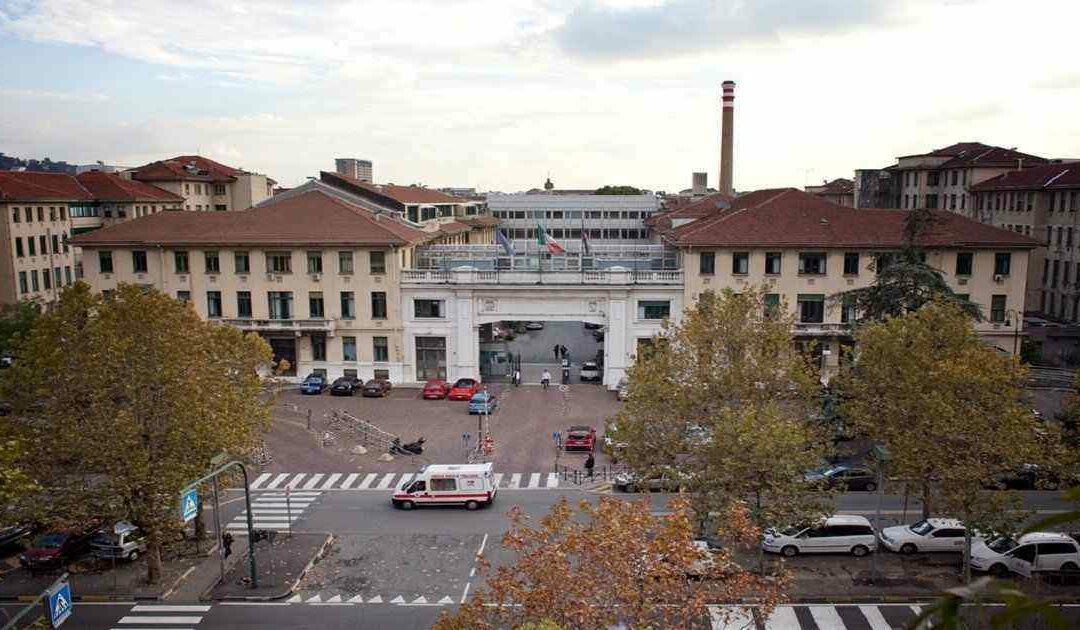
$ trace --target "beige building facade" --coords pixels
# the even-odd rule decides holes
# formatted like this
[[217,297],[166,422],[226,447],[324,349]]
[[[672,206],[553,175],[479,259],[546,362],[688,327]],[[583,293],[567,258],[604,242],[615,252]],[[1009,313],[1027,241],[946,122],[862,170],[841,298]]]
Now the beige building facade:
[[192,211],[231,211],[247,209],[272,196],[276,182],[265,175],[246,171],[222,164],[198,155],[189,155],[158,161],[126,171],[123,175],[130,179],[154,185],[183,198],[182,209]]

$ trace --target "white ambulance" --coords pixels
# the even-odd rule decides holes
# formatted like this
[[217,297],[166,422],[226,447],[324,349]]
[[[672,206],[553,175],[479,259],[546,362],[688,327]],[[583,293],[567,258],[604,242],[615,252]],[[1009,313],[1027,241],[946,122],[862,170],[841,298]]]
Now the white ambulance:
[[484,505],[490,505],[494,500],[497,493],[497,488],[492,463],[479,464],[437,465],[424,465],[416,476],[403,482],[396,488],[391,500],[394,507],[406,510],[422,505],[463,505],[470,510],[474,510]]

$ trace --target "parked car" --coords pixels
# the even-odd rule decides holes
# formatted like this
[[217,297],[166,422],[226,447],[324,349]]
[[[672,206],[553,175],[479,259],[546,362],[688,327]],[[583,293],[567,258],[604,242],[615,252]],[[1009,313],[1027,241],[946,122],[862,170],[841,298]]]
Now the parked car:
[[307,376],[301,384],[301,394],[308,394],[319,395],[328,387],[327,378],[320,374],[314,373]]
[[491,413],[497,408],[498,404],[497,397],[493,394],[487,391],[478,391],[470,400],[468,406],[468,413],[471,414]]
[[544,327],[544,323],[537,321],[531,321],[525,324],[526,330],[542,330]]
[[18,542],[23,539],[31,535],[37,528],[33,525],[23,524],[0,528],[0,549]]
[[384,397],[390,393],[392,386],[389,380],[381,379],[370,379],[365,383],[361,394],[365,397]]
[[37,537],[28,549],[19,556],[20,565],[30,571],[53,569],[61,567],[88,549],[95,528],[84,531],[75,529],[49,532]]
[[594,451],[596,438],[596,432],[593,427],[584,425],[576,425],[568,428],[563,439],[563,444],[564,450],[569,451],[571,450]]
[[878,535],[883,546],[891,551],[907,554],[919,552],[963,552],[966,530],[963,524],[954,519],[931,518],[911,524],[884,528]]
[[628,396],[628,380],[626,377],[622,377],[618,383],[616,390],[616,394],[617,400],[622,401],[627,400]]
[[1010,474],[1002,475],[993,482],[987,484],[987,488],[1002,488],[1012,490],[1052,490],[1057,489],[1064,485],[1068,486],[1075,485],[1077,481],[1075,473],[1071,474],[1067,471],[1063,474],[1043,468],[1036,464],[1023,464],[1019,469]]
[[147,547],[147,540],[143,531],[137,527],[127,522],[115,523],[111,530],[103,529],[96,533],[90,543],[93,555],[98,558],[109,559],[113,558],[131,561],[137,560]]
[[439,379],[431,379],[426,382],[424,386],[422,395],[423,399],[434,400],[442,399],[446,398],[450,391],[450,386],[446,381]]
[[352,396],[356,390],[360,388],[362,384],[360,380],[354,376],[343,376],[336,379],[330,387],[331,396]]
[[877,487],[877,475],[870,469],[862,466],[850,464],[837,464],[809,471],[804,475],[807,482],[822,482],[830,487],[839,487],[849,491],[875,491]]
[[599,382],[602,378],[601,371],[598,365],[594,362],[590,361],[586,361],[581,366],[579,374],[579,378],[581,382]]
[[468,401],[472,399],[473,395],[480,391],[480,382],[472,378],[460,378],[454,384],[447,395],[450,400],[464,401]]
[[613,489],[623,492],[631,493],[642,492],[678,492],[684,484],[680,482],[677,474],[673,470],[670,474],[662,472],[645,478],[633,472],[625,472],[617,474],[613,479]]
[[1053,532],[1033,532],[1016,539],[1009,537],[999,537],[989,541],[973,541],[971,553],[971,568],[977,571],[984,571],[1003,578],[1013,572],[1027,577],[1036,572],[1060,572],[1075,573],[1080,571],[1080,543],[1069,535]]
[[834,515],[811,527],[789,527],[779,531],[771,529],[766,531],[763,542],[763,549],[768,552],[781,554],[787,557],[792,557],[801,553],[850,553],[859,558],[877,549],[877,536],[869,521],[864,516],[850,515]]

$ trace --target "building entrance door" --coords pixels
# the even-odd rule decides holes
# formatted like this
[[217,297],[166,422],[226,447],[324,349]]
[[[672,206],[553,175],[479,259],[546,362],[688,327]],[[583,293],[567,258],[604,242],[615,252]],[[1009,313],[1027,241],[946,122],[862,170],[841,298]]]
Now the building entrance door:
[[288,362],[288,368],[281,373],[284,376],[295,376],[297,373],[297,364],[296,341],[295,337],[268,337],[267,340],[271,347],[275,364],[278,364],[282,359]]
[[446,380],[446,337],[415,337],[416,349],[417,381],[422,382],[433,379]]

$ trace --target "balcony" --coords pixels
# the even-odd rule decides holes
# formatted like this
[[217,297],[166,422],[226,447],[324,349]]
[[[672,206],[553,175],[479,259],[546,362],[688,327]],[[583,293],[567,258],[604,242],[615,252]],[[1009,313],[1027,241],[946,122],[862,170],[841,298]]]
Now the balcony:
[[795,336],[811,337],[824,336],[842,336],[851,335],[852,328],[850,324],[844,323],[810,323],[796,322],[794,326],[794,332]]
[[248,331],[265,331],[269,332],[280,331],[285,331],[302,333],[307,331],[314,332],[328,332],[333,330],[333,321],[328,319],[266,319],[237,318],[233,319],[224,319],[212,320]]
[[604,269],[571,271],[567,270],[544,271],[538,270],[488,270],[460,268],[449,271],[429,270],[407,270],[402,273],[402,283],[407,285],[426,284],[470,285],[610,285],[620,286],[637,285],[655,285],[678,286],[683,284],[683,272],[679,270],[651,270],[639,271],[618,267]]

